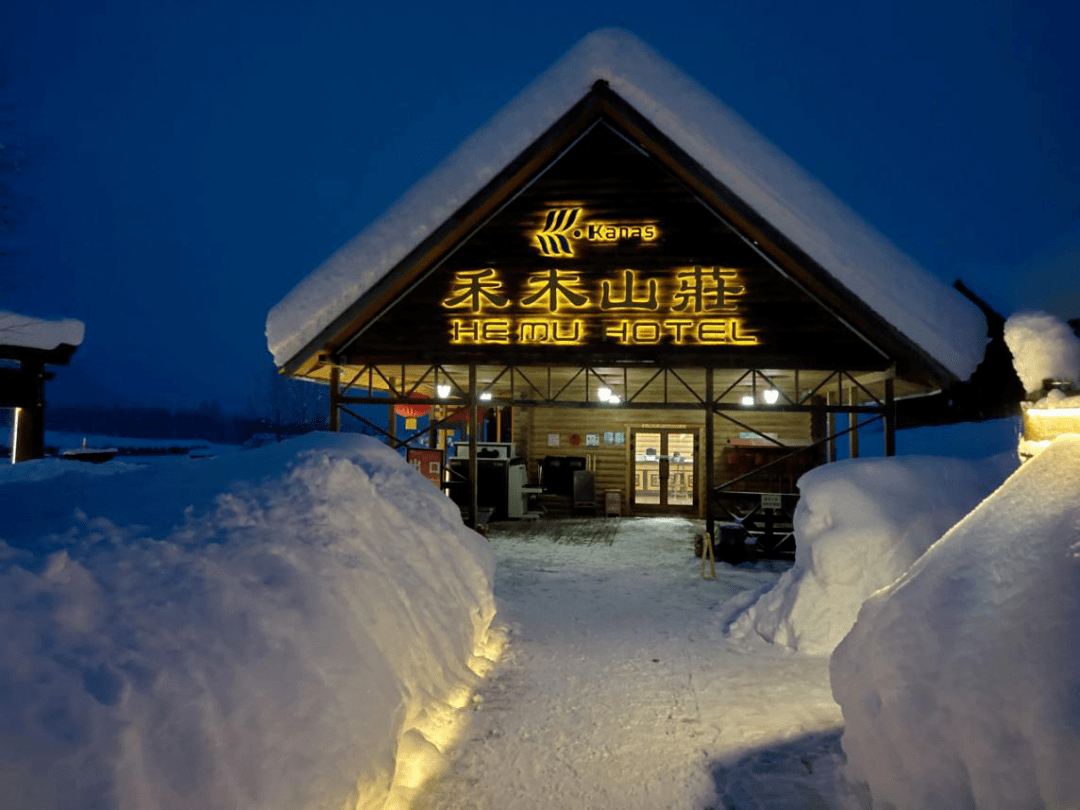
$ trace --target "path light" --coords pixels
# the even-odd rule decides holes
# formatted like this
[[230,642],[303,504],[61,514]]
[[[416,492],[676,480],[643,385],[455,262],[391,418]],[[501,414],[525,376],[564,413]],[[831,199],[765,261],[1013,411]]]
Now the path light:
[[439,384],[437,387],[437,396],[441,399],[445,399],[449,397],[451,390],[451,386],[448,384]]
[[763,397],[766,404],[772,405],[777,403],[780,392],[774,388],[770,388],[764,392]]

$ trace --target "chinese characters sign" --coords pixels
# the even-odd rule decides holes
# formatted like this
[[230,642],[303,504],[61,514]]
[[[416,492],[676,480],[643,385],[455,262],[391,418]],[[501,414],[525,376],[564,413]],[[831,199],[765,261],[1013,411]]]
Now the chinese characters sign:
[[485,345],[551,346],[596,343],[620,346],[677,345],[718,346],[753,346],[759,342],[740,315],[740,298],[746,291],[735,268],[712,265],[695,265],[656,270],[654,260],[649,271],[619,266],[598,272],[592,262],[587,270],[573,268],[583,246],[619,245],[626,252],[655,245],[662,231],[655,222],[589,222],[580,207],[549,209],[539,230],[532,234],[539,255],[551,258],[551,267],[519,274],[507,274],[494,267],[455,271],[440,305],[447,311],[450,342],[455,345]]

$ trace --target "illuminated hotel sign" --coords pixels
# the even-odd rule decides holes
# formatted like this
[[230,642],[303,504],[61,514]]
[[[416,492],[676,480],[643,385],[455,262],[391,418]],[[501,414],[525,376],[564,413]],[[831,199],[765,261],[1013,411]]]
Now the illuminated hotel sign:
[[582,273],[570,269],[552,268],[528,274],[515,302],[499,272],[493,268],[457,272],[441,305],[454,313],[449,322],[451,344],[575,345],[595,341],[627,346],[667,343],[675,345],[757,345],[758,339],[749,332],[739,314],[738,300],[744,291],[735,269],[716,266],[692,266],[646,277],[634,269],[613,270],[611,277],[587,282]]

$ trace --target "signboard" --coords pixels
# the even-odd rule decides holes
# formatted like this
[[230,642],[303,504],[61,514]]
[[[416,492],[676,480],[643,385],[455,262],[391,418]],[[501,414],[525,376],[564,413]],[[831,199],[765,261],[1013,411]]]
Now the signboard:
[[761,505],[762,509],[770,509],[777,510],[782,508],[782,496],[779,494],[763,493],[761,496]]

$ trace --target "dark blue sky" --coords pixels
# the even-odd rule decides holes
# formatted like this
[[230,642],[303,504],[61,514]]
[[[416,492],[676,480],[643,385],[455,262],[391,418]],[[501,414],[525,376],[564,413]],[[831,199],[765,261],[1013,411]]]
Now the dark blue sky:
[[13,232],[0,308],[86,321],[86,341],[76,356],[76,368],[121,396],[142,404],[191,405],[210,398],[242,411],[270,372],[263,331],[266,313],[293,285],[380,213],[585,33],[607,25],[625,26],[705,86],[913,257],[948,283],[959,276],[1004,309],[1047,306],[1063,316],[1080,315],[1080,164],[1075,155],[1080,119],[1076,97],[1080,11],[1067,2],[912,2],[883,4],[782,2],[616,3],[305,3],[132,0],[76,2],[6,0],[0,32],[7,81],[0,94],[7,119],[0,140],[25,152],[25,168],[16,183],[24,220]]

